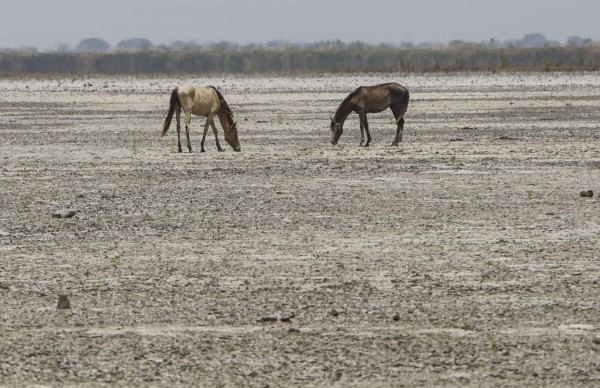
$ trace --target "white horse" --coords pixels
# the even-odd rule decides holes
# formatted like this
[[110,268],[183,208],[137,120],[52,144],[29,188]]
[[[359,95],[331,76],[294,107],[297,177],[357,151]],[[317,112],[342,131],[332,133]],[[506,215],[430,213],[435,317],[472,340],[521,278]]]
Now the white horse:
[[222,151],[217,134],[217,129],[214,122],[214,116],[218,117],[224,132],[224,138],[234,150],[239,152],[241,149],[237,131],[236,124],[233,120],[233,114],[229,106],[220,92],[214,87],[195,87],[188,85],[181,85],[172,90],[170,101],[170,106],[164,122],[161,138],[166,134],[170,126],[174,113],[176,113],[178,142],[178,152],[182,152],[180,136],[180,118],[182,108],[185,114],[185,125],[188,149],[192,153],[189,133],[189,129],[192,113],[198,116],[207,117],[201,144],[201,152],[205,152],[204,145],[209,125],[212,127],[215,138],[218,151]]

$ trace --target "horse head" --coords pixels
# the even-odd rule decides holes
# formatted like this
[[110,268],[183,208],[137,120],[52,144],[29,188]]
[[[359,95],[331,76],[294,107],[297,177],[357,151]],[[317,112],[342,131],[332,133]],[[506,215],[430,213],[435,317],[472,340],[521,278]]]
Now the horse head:
[[238,136],[237,126],[237,122],[232,123],[234,124],[229,125],[229,129],[224,131],[224,137],[227,142],[232,148],[233,150],[237,152],[241,151],[241,148]]
[[331,136],[331,144],[333,145],[337,145],[339,139],[343,132],[342,123],[339,123],[334,120],[333,117],[330,117],[331,122],[330,126]]

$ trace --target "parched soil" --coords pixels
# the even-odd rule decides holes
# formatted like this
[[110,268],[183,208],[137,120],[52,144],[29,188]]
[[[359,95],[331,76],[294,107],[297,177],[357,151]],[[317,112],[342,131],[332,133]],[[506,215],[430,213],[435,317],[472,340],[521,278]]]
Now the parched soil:
[[[235,154],[219,135],[226,152],[217,153],[212,132],[207,137],[206,153],[199,153],[203,118],[192,118],[193,153],[177,153],[175,126],[163,140],[158,137],[171,91],[180,78],[0,79],[0,385],[179,386],[590,386],[600,384],[600,79],[597,74],[358,74],[269,78],[224,76],[186,80],[220,87],[237,119],[243,151]],[[329,145],[329,116],[354,87],[388,81],[401,82],[412,93],[401,147],[390,147],[395,131],[391,112],[369,115],[373,139],[370,149],[359,148],[358,116],[350,115],[338,146]],[[77,211],[71,219],[52,216],[64,208]],[[59,295],[67,295],[70,308],[57,308]],[[593,198],[579,195],[593,189]]]

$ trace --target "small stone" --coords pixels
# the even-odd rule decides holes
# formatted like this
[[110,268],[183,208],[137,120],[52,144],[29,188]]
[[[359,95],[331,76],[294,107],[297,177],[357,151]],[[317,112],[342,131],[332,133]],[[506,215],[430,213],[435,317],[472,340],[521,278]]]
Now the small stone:
[[593,197],[594,194],[592,190],[588,190],[586,191],[581,191],[580,194],[581,197]]
[[59,295],[58,303],[57,305],[57,309],[70,309],[71,307],[69,299],[67,295]]
[[341,378],[343,374],[343,373],[340,369],[336,370],[333,376],[333,381],[339,381]]
[[293,327],[291,328],[289,328],[288,331],[290,333],[300,333],[300,329]]
[[264,316],[266,317],[262,317],[257,321],[262,322],[277,322],[278,318],[275,316]]
[[399,321],[400,319],[400,315],[398,314],[394,314],[392,317],[393,321]]
[[70,218],[74,216],[77,212],[76,210],[70,209],[60,209],[62,210],[58,210],[53,213],[52,217],[57,218]]
[[334,317],[338,317],[340,314],[337,310],[333,309],[329,312],[329,315]]

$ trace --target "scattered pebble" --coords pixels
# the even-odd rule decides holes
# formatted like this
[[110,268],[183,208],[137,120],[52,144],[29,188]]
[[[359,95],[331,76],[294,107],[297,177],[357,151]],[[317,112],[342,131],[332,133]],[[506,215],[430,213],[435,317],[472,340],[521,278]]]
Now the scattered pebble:
[[592,190],[588,190],[586,191],[581,191],[580,194],[581,197],[593,197],[594,194]]
[[278,321],[278,317],[276,316],[264,316],[266,317],[262,317],[257,321],[260,322],[276,322]]
[[340,314],[337,310],[333,309],[329,312],[329,315],[334,317],[338,317]]
[[393,321],[399,321],[400,319],[400,315],[398,314],[394,314],[392,317]]
[[57,218],[70,218],[74,216],[77,212],[76,210],[70,209],[62,209],[55,211],[52,215],[52,217]]
[[341,378],[343,374],[341,370],[337,369],[339,370],[336,370],[333,376],[333,381],[339,381]]
[[58,303],[57,305],[57,309],[69,309],[71,308],[70,301],[67,295],[59,295]]

